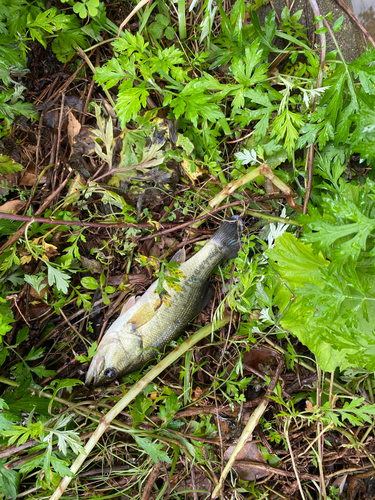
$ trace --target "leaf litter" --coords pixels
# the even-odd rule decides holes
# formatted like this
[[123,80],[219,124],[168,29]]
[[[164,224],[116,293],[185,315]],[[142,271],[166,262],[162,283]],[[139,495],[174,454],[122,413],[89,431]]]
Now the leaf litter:
[[[345,61],[339,45],[320,62],[324,31],[339,32],[344,21],[331,15],[317,17],[320,45],[312,42],[300,21],[302,12],[286,6],[281,13],[241,1],[142,4],[136,18],[130,6],[78,1],[64,13],[39,7],[19,20],[10,1],[0,11],[7,57],[0,67],[3,88],[0,97],[1,246],[0,251],[0,384],[0,498],[38,498],[51,496],[65,475],[66,497],[179,498],[372,498],[373,494],[374,342],[373,225],[374,209],[374,49],[370,48],[354,61]],[[213,298],[173,346],[186,351],[153,377],[163,352],[155,363],[95,392],[83,386],[84,375],[102,336],[132,294],[140,295],[158,277],[161,296],[171,279],[179,281],[169,258],[183,247],[188,257],[201,248],[224,219],[239,213],[246,228],[239,257],[218,267],[211,281]],[[204,330],[205,339],[188,349],[183,341]],[[29,34],[33,48],[26,59],[26,42],[13,33]],[[130,394],[126,404],[116,415],[107,412]],[[71,486],[71,468],[77,457],[82,457]],[[119,37],[116,21],[130,17]],[[107,414],[102,434],[95,439],[96,428]],[[29,9],[27,1],[19,0],[19,9]],[[307,197],[308,212],[300,215]]]

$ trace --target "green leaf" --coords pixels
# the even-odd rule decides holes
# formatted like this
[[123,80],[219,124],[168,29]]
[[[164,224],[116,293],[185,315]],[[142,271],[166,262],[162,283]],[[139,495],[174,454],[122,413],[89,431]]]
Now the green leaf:
[[104,66],[96,68],[96,73],[94,79],[106,89],[108,89],[116,85],[123,79],[128,76],[127,74],[120,64],[119,60],[116,58],[112,58]]
[[84,363],[88,362],[91,358],[92,359],[97,352],[97,341],[95,341],[88,349],[88,354],[87,356],[83,355],[76,355],[76,358],[79,362]]
[[82,31],[75,30],[64,30],[59,32],[52,42],[52,48],[57,58],[60,62],[65,63],[69,62],[76,53],[78,47],[84,49],[88,47],[87,39]]
[[119,89],[119,93],[117,101],[115,108],[118,112],[119,119],[120,119],[123,127],[125,127],[127,122],[128,122],[132,119],[135,119],[136,115],[141,109],[142,107],[145,108],[147,103],[147,98],[149,95],[149,93],[145,86],[145,84],[141,84],[136,87],[128,88],[129,86],[128,80],[120,84]]
[[1,336],[3,336],[9,331],[12,329],[11,323],[15,322],[14,321],[14,316],[12,310],[8,304],[7,304],[6,300],[0,297],[0,343],[1,341]]
[[39,296],[41,296],[41,293],[46,286],[47,285],[42,283],[45,279],[44,275],[39,276],[33,275],[24,275],[24,281],[30,285],[32,286]]
[[81,285],[90,290],[96,290],[99,286],[99,285],[96,279],[92,277],[85,277],[81,279]]
[[143,438],[136,436],[134,436],[137,443],[139,447],[143,449],[150,458],[156,463],[162,462],[171,463],[171,461],[167,453],[161,449],[165,446],[163,443],[152,442],[150,438]]
[[342,29],[343,25],[344,16],[342,14],[335,22],[333,28],[332,27],[333,32],[336,32]]
[[20,480],[20,473],[12,469],[8,470],[5,467],[6,458],[0,461],[0,490],[3,495],[7,498],[14,500],[16,500],[18,492],[18,488]]
[[176,393],[172,392],[173,393],[169,394],[165,400],[165,404],[161,406],[159,411],[158,414],[160,418],[164,421],[164,425],[167,425],[172,419],[174,415],[179,409],[181,405],[181,404],[178,400]]
[[331,260],[336,259],[341,266],[348,261],[357,260],[361,251],[365,251],[369,239],[374,245],[375,213],[375,183],[368,178],[365,184],[361,186],[350,184],[339,194],[321,196],[321,205],[323,212],[322,216],[317,210],[313,209],[310,216],[301,217],[301,221],[306,223],[306,230],[303,237],[304,241],[315,244],[316,248],[321,249]]
[[74,473],[70,470],[68,462],[57,458],[52,456],[51,457],[51,464],[55,471],[62,477],[68,476],[69,477],[74,477]]
[[165,31],[165,36],[168,40],[172,40],[174,39],[176,34],[174,29],[170,26],[168,26]]
[[23,170],[23,167],[7,156],[5,155],[0,155],[0,174],[5,175]]
[[24,326],[17,334],[16,343],[17,346],[22,342],[28,338],[29,331],[29,327],[28,326]]
[[152,35],[158,40],[162,37],[163,32],[165,28],[166,27],[162,24],[158,22],[153,22],[155,23],[151,23],[148,28],[148,32]]
[[77,14],[83,19],[87,17],[88,14],[87,13],[86,5],[83,3],[79,2],[75,2],[74,6],[73,7],[73,11]]
[[56,285],[57,289],[66,295],[69,287],[70,277],[68,274],[64,273],[58,269],[53,267],[51,264],[46,263],[48,271],[48,284],[51,286]]
[[34,367],[30,367],[30,370],[34,373],[40,378],[44,378],[49,377],[56,375],[57,371],[53,370],[46,369],[44,365],[39,365],[41,366]]
[[[334,265],[313,250],[311,246],[304,244],[287,232],[276,240],[275,247],[266,252],[277,272],[283,281],[277,286],[276,303],[281,311],[280,322],[281,326],[291,332],[316,355],[319,366],[325,371],[334,371],[338,366],[342,369],[351,366],[366,367],[370,370],[375,369],[375,337],[374,333],[375,315],[375,275],[362,274],[360,268],[356,269],[354,265],[348,265],[339,272]],[[291,290],[295,298],[291,301],[292,295],[285,285]]]
[[276,117],[273,123],[273,130],[271,134],[271,137],[277,136],[281,139],[285,139],[284,145],[288,152],[290,153],[294,148],[299,135],[299,130],[302,126],[304,122],[304,118],[300,114],[294,113],[288,110],[289,109],[284,109],[284,111]]

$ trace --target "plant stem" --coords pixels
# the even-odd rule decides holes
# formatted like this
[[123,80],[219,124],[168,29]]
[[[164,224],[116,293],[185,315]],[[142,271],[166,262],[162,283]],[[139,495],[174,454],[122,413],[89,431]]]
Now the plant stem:
[[[313,142],[309,147],[308,152],[307,159],[308,181],[307,179],[306,192],[303,208],[303,213],[307,215],[307,210],[312,188],[313,173],[314,165],[314,148],[315,146]],[[318,36],[320,36],[321,46],[320,59],[319,70],[317,78],[316,87],[317,89],[322,87],[323,76],[324,62],[326,54],[326,37],[324,32]],[[316,0],[310,0],[310,4],[312,9],[315,16],[320,16],[319,8]],[[317,21],[318,28],[323,28],[323,21]],[[313,111],[315,108],[315,103],[318,97],[315,97],[313,107]]]
[[286,195],[286,199],[289,205],[296,210],[302,212],[302,208],[294,202],[292,195],[292,191],[272,170],[267,163],[264,163],[235,181],[228,183],[220,193],[210,200],[208,204],[212,208],[217,208],[224,199],[232,194],[237,190],[253,180],[260,175],[267,177],[276,187]]
[[305,497],[302,487],[297,467],[295,461],[294,455],[289,437],[289,430],[290,418],[288,417],[285,422],[284,427],[284,435],[286,439],[288,446],[292,463],[293,469],[295,474],[302,500],[306,500]]
[[186,18],[185,11],[186,7],[185,4],[185,0],[178,0],[178,13],[179,31],[179,35],[182,40],[186,38]]

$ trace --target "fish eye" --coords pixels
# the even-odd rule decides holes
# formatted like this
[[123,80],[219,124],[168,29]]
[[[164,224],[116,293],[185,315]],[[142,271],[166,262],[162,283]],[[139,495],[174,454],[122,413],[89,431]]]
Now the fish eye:
[[107,379],[112,379],[116,378],[117,374],[117,370],[113,368],[107,368],[104,372],[105,377],[109,378]]

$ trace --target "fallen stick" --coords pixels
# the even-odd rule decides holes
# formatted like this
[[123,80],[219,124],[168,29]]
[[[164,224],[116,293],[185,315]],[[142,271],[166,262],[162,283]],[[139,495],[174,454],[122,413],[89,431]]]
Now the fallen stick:
[[[230,320],[230,316],[226,316],[214,325],[211,323],[197,332],[169,354],[153,368],[127,392],[123,398],[106,414],[102,416],[98,426],[85,447],[85,452],[78,455],[70,469],[75,475],[82,465],[88,455],[93,449],[112,421],[135,397],[165,369],[201,340],[209,335],[215,330],[227,324]],[[50,498],[50,500],[58,500],[64,493],[72,478],[65,476],[61,481],[58,487]]]
[[263,163],[263,164],[241,177],[241,178],[227,184],[222,191],[209,201],[208,205],[212,208],[218,207],[223,200],[232,194],[237,190],[253,180],[260,175],[262,175],[270,180],[286,197],[287,203],[295,210],[302,213],[302,208],[294,202],[291,188],[284,183],[272,170],[267,163]]

